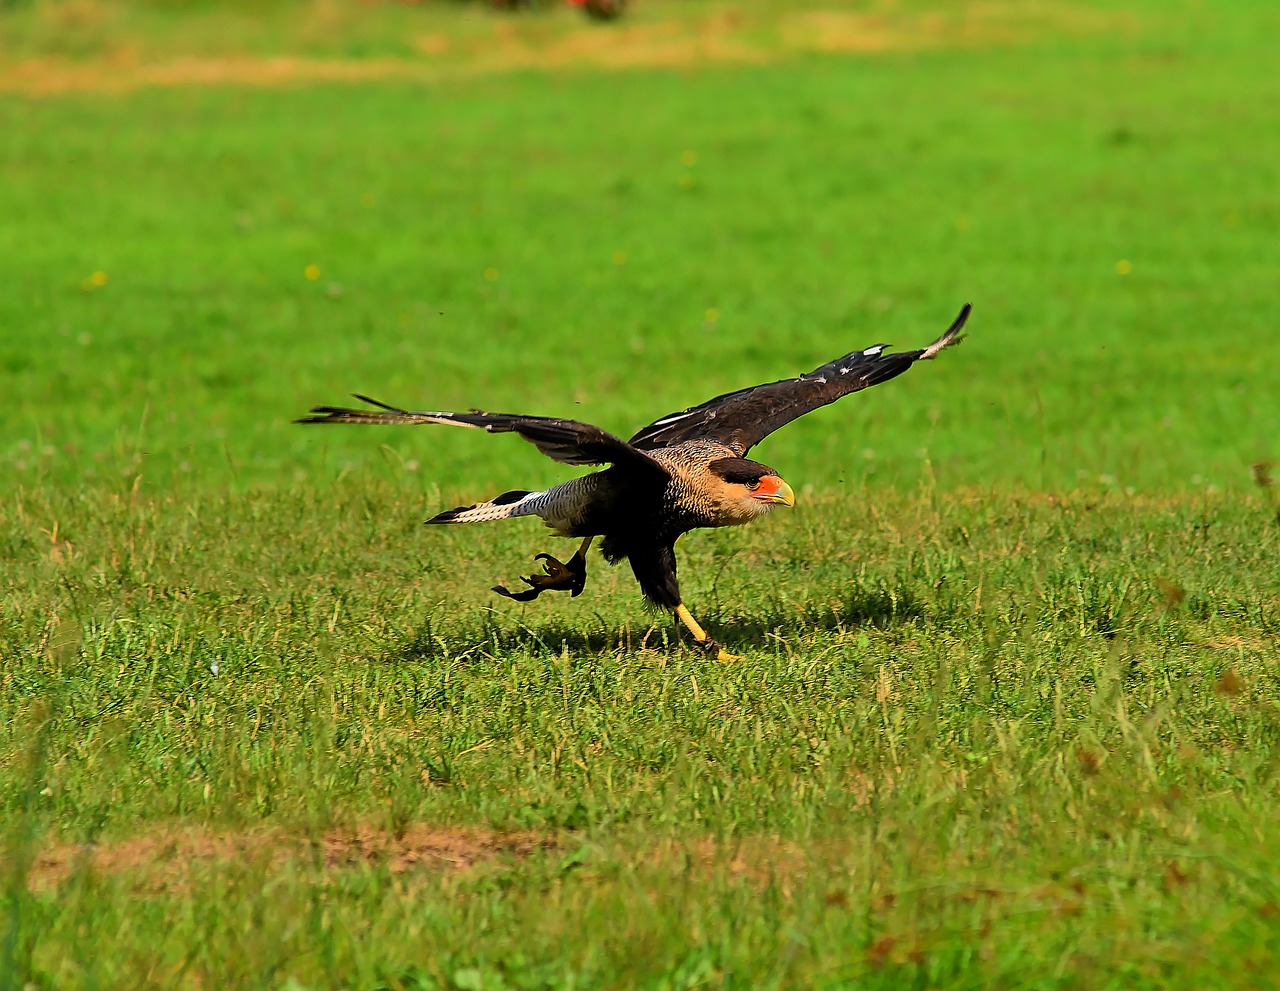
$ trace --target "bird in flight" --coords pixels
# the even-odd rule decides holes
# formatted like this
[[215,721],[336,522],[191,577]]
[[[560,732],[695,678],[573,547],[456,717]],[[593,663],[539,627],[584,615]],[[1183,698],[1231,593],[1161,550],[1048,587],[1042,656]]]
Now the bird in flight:
[[426,524],[475,523],[536,515],[559,536],[582,539],[577,551],[566,563],[542,552],[543,573],[521,578],[528,587],[515,593],[500,585],[492,590],[515,600],[528,601],[549,590],[568,591],[576,598],[586,583],[586,555],[594,540],[601,537],[603,557],[612,565],[627,559],[645,597],[654,605],[674,613],[705,652],[722,660],[736,659],[712,639],[684,605],[679,589],[674,543],[692,529],[746,524],[778,506],[794,506],[794,491],[772,467],[745,458],[749,450],[768,435],[801,416],[841,398],[900,375],[918,360],[930,360],[945,348],[958,343],[971,308],[967,303],[947,331],[926,348],[890,354],[883,343],[850,353],[797,377],[742,389],[657,419],[626,441],[594,425],[567,419],[489,412],[408,411],[356,394],[372,410],[317,406],[297,422],[311,424],[439,424],[479,428],[491,433],[516,433],[553,460],[570,465],[608,467],[540,491],[511,490],[488,501],[439,513]]

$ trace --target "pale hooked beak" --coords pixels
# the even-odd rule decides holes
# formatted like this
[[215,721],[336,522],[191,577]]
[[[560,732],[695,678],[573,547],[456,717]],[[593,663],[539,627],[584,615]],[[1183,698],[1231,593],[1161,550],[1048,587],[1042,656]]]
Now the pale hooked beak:
[[760,478],[758,488],[750,494],[753,499],[766,503],[784,505],[788,507],[793,507],[795,503],[795,496],[791,487],[778,476],[768,475]]

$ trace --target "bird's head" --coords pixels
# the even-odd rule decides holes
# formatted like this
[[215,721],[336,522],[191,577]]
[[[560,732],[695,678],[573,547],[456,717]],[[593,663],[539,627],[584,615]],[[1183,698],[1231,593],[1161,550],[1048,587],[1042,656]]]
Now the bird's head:
[[747,522],[767,512],[778,505],[790,507],[795,503],[794,491],[770,466],[741,458],[723,458],[711,462],[708,467],[711,473],[724,484],[720,495],[721,507],[732,523]]

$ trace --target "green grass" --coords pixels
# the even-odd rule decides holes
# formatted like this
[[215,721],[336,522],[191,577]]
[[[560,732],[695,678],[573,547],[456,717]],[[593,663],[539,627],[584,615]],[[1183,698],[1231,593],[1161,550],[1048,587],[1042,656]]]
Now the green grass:
[[[0,837],[0,988],[310,988],[1258,988],[1280,970],[1279,519],[1273,489],[1254,485],[1249,466],[1276,456],[1280,175],[1271,7],[1133,4],[1074,31],[862,56],[791,55],[763,65],[515,72],[342,86],[179,88],[0,99],[0,384]],[[554,545],[534,522],[427,532],[419,522],[442,506],[567,477],[527,445],[463,431],[310,431],[288,420],[354,390],[412,406],[564,412],[621,432],[724,390],[785,376],[871,342],[927,343],[967,300],[974,303],[970,342],[904,377],[791,425],[758,449],[797,489],[798,507],[746,530],[693,534],[679,545],[685,600],[743,662],[719,666],[686,649],[669,620],[644,610],[630,576],[595,559],[583,597],[518,606],[488,593]],[[151,44],[189,42],[199,21],[118,6]],[[416,11],[375,7],[362,28],[376,57]],[[424,829],[476,852],[475,867],[447,870],[416,844]],[[0,17],[28,52],[49,50],[35,9]],[[432,31],[484,32],[456,8],[421,11]],[[641,27],[684,14],[657,1],[636,11]],[[569,30],[555,19],[516,23],[533,33]]]

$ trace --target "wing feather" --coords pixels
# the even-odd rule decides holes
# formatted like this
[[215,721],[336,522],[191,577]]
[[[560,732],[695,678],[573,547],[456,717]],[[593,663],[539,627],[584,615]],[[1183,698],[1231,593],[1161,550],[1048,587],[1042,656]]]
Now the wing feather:
[[467,413],[440,411],[411,411],[392,406],[356,393],[356,398],[377,408],[372,410],[327,406],[312,407],[309,415],[294,422],[309,424],[356,424],[379,425],[404,424],[439,424],[482,429],[490,433],[513,432],[535,445],[540,452],[553,460],[570,465],[594,465],[607,464],[628,465],[649,472],[666,474],[666,469],[648,455],[621,439],[593,425],[574,420],[501,413],[492,413],[475,410]]
[[896,377],[906,371],[915,361],[933,359],[940,351],[961,341],[960,332],[967,320],[972,307],[967,303],[947,331],[926,348],[899,353],[884,353],[888,345],[880,344],[850,353],[796,378],[750,387],[713,398],[703,404],[662,417],[634,434],[629,443],[640,450],[655,450],[695,439],[712,440],[726,444],[741,456],[766,437],[789,422],[845,396]]

